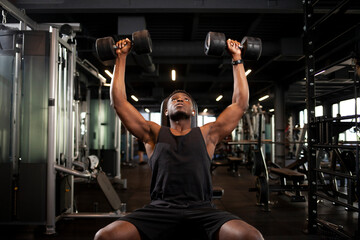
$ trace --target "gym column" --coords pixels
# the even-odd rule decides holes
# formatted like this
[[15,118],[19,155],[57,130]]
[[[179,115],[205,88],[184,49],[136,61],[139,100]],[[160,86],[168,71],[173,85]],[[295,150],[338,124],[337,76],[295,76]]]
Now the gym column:
[[283,167],[285,166],[285,147],[284,143],[285,139],[284,137],[285,135],[284,130],[285,132],[285,118],[284,97],[284,89],[282,85],[280,84],[276,84],[275,87],[275,143],[276,141],[275,148],[275,163],[276,163]]
[[56,154],[56,145],[55,147],[56,139],[56,104],[57,82],[57,75],[58,43],[58,29],[50,27],[51,37],[50,55],[49,86],[48,114],[48,151],[47,156],[48,160],[47,169],[47,204],[46,227],[46,234],[55,234],[55,204],[56,172],[55,168]]

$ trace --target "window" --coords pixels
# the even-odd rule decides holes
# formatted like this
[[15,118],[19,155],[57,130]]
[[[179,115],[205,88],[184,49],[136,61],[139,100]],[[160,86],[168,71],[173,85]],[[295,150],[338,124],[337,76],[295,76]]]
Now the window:
[[152,121],[160,125],[161,125],[161,116],[160,112],[151,112],[150,115],[150,121]]
[[[359,114],[360,110],[359,106],[360,102],[360,98],[358,98],[357,101],[357,111],[355,112],[355,99],[350,99],[342,101],[339,103],[333,104],[332,108],[333,112],[331,116],[336,117],[338,113],[343,117],[346,116],[356,115],[354,114],[356,113]],[[344,132],[339,134],[339,141],[357,141],[357,135],[355,129],[352,127]],[[347,119],[341,121],[343,121],[354,122],[356,118],[351,118],[353,119]]]
[[198,115],[198,126],[200,127],[208,123],[216,121],[216,117],[214,116]]

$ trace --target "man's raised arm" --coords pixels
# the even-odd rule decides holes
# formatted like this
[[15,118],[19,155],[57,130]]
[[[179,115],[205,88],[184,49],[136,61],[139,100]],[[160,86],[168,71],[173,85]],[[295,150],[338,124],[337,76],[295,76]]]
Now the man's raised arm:
[[148,140],[150,132],[150,123],[144,119],[142,115],[137,111],[135,107],[130,104],[127,100],[125,84],[125,74],[126,58],[131,49],[131,41],[128,39],[123,39],[115,44],[119,47],[116,51],[117,55],[110,91],[110,96],[111,104],[114,108],[117,114],[125,126],[133,135],[146,142]]
[[237,125],[239,121],[248,107],[249,95],[249,89],[246,77],[241,55],[241,51],[239,48],[240,43],[234,40],[228,39],[227,42],[228,53],[232,56],[233,68],[234,88],[233,86],[232,104],[227,107],[219,116],[215,122],[210,127],[211,129],[209,133],[211,136],[211,141],[215,144],[226,136],[230,134]]

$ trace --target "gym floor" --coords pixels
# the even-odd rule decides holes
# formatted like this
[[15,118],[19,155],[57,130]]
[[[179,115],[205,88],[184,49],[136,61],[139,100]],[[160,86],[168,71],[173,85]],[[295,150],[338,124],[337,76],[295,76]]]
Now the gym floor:
[[[249,192],[249,188],[254,187],[255,177],[251,175],[250,171],[244,167],[240,167],[239,172],[239,176],[228,171],[227,167],[217,167],[213,173],[213,185],[222,187],[225,193],[221,199],[215,199],[214,202],[219,209],[223,209],[233,213],[241,217],[245,221],[259,229],[267,240],[276,240],[331,239],[337,239],[337,238],[321,235],[313,235],[305,234],[307,213],[307,202],[290,202],[289,198],[284,195],[280,195],[276,193],[271,194],[271,212],[266,212],[260,207],[256,205],[256,192]],[[49,236],[44,235],[44,226],[1,226],[1,239],[20,239],[24,240],[37,239],[60,239],[64,240],[77,239],[92,239],[97,230],[115,220],[110,218],[104,218],[78,219],[62,219],[57,222],[56,227],[57,235]],[[122,166],[122,178],[127,179],[128,187],[125,191],[120,185],[114,185],[123,203],[124,201],[127,205],[127,211],[131,211],[144,205],[149,201],[150,170],[148,165],[139,165],[135,164],[132,166]],[[75,183],[75,200],[79,212],[109,212],[111,209],[105,197],[96,182],[90,183]],[[354,215],[350,212],[342,210],[332,213],[329,217],[343,218],[348,221]],[[326,204],[323,204],[325,208],[326,213]]]

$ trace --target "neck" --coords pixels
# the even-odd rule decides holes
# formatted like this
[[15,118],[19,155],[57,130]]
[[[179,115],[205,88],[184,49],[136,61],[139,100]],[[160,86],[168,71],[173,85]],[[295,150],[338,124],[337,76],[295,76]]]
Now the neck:
[[179,132],[181,132],[191,129],[191,124],[190,119],[184,119],[176,121],[170,120],[170,128],[175,130]]

